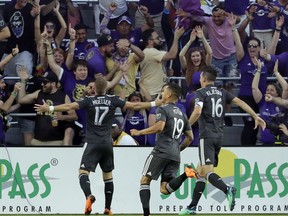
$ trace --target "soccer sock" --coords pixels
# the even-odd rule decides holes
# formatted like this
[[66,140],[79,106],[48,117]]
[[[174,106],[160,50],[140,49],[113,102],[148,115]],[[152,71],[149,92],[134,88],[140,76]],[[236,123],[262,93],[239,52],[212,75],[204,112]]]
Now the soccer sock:
[[150,185],[146,185],[142,184],[141,186],[140,184],[140,190],[139,192],[140,198],[142,205],[144,215],[142,216],[149,216],[150,214],[150,210],[149,203],[151,194],[150,191]]
[[169,181],[167,185],[166,186],[166,190],[170,193],[171,193],[177,190],[187,178],[186,173],[185,175],[185,171],[183,174]]
[[81,188],[82,189],[84,193],[86,198],[90,195],[91,195],[90,183],[89,176],[86,174],[80,174],[79,177],[79,181]]
[[104,180],[105,186],[104,190],[105,196],[105,208],[109,209],[110,211],[112,200],[114,189],[114,185],[112,177],[111,179]]
[[206,178],[211,184],[222,191],[226,194],[227,192],[227,186],[223,181],[220,176],[219,177],[216,173],[212,172],[208,172],[210,173],[207,173]]
[[196,180],[196,181],[195,187],[193,193],[192,200],[188,207],[191,208],[195,206],[197,206],[198,203],[202,195],[206,185],[206,181],[205,178],[200,178]]

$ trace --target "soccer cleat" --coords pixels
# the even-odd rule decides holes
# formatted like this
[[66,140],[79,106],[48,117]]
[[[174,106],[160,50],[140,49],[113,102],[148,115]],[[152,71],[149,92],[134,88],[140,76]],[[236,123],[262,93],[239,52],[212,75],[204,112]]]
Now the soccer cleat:
[[110,210],[112,209],[105,208],[104,211],[104,213],[102,214],[107,215],[113,215],[112,211]]
[[185,168],[185,172],[187,176],[187,177],[191,178],[195,178],[198,179],[200,177],[198,173],[199,172],[197,172],[189,165],[188,164]]
[[238,190],[234,187],[231,187],[229,186],[226,194],[227,198],[230,211],[233,211],[235,206],[235,200],[236,190]]
[[190,208],[187,206],[187,208],[186,208],[181,211],[180,211],[178,215],[192,215],[196,214],[196,206],[194,206]]
[[93,195],[89,195],[87,199],[86,200],[85,211],[85,215],[90,215],[92,211],[92,205],[95,201],[95,197]]

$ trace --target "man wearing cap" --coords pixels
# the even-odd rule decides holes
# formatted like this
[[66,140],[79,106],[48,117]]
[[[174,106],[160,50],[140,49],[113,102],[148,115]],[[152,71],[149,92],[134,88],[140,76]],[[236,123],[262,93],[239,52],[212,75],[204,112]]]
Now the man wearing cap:
[[[107,58],[112,56],[114,49],[114,42],[110,35],[101,35],[97,40],[98,47],[93,47],[89,49],[86,53],[85,58],[88,64],[88,69],[89,77],[93,79],[94,78],[96,78],[96,75],[99,74],[106,76],[108,73],[106,66],[106,60]],[[116,71],[115,70],[113,74],[109,74],[106,78],[109,81]]]
[[[35,125],[34,138],[31,142],[31,145],[38,146],[47,145],[52,146],[67,145],[72,135],[72,140],[73,138],[72,133],[70,128],[67,127],[68,123],[78,119],[75,110],[70,110],[66,112],[47,112],[43,113],[39,112],[36,113]],[[29,94],[25,93],[26,82],[29,77],[26,68],[22,67],[19,71],[19,75],[21,80],[21,87],[19,92],[18,101],[21,104],[31,104],[38,103],[43,104],[43,102],[50,104],[57,105],[55,104],[69,103],[71,102],[69,98],[66,94],[59,90],[57,86],[58,82],[58,78],[57,75],[50,71],[46,71],[41,79],[42,83],[42,89]]]
[[112,127],[112,131],[113,145],[116,146],[137,146],[139,145],[136,140],[124,131],[122,129],[121,123],[116,118],[113,120]]
[[[146,18],[146,23],[144,23],[141,27],[133,29],[131,19],[127,16],[123,16],[119,17],[117,25],[116,30],[111,30],[107,28],[107,24],[109,21],[109,17],[108,15],[103,18],[101,22],[100,29],[101,33],[108,34],[112,37],[114,41],[118,41],[118,40],[123,38],[127,39],[133,44],[139,47],[139,43],[141,39],[141,36],[142,32],[146,31],[146,30],[154,27],[154,23],[150,16],[149,15],[147,7],[142,6],[141,9],[142,12]],[[110,9],[111,13],[116,10],[117,6],[118,5],[110,4]]]

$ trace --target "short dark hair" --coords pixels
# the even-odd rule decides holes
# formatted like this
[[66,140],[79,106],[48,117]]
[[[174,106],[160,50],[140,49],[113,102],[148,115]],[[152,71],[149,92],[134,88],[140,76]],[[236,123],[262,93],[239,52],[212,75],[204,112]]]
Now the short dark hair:
[[100,77],[102,76],[98,77],[97,78],[95,81],[95,86],[97,95],[104,95],[106,92],[107,85],[107,81],[106,81],[105,77]]
[[88,29],[88,25],[87,27],[84,23],[79,23],[77,24],[76,24],[74,28],[76,31],[80,29],[84,29],[87,30]]
[[84,67],[88,67],[87,61],[84,59],[76,59],[78,60],[74,60],[72,64],[72,68],[71,66],[72,71],[76,71],[77,67],[80,65]]
[[156,31],[153,29],[149,29],[145,31],[142,33],[142,38],[144,47],[146,47],[148,44],[148,42],[152,36],[152,33]]
[[167,87],[172,93],[175,97],[175,99],[179,99],[179,98],[181,95],[182,94],[181,89],[179,85],[173,82],[170,82],[166,84],[162,87]]
[[204,77],[209,81],[215,81],[217,76],[217,71],[214,67],[210,66],[207,66],[203,68],[202,75]]

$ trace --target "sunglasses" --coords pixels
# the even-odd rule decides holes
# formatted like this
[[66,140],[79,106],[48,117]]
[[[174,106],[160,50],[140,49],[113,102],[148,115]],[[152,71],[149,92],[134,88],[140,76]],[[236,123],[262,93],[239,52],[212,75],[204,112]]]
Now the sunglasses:
[[255,44],[248,44],[248,46],[246,47],[251,48],[257,48],[259,46]]
[[54,25],[52,24],[48,25],[50,24],[46,24],[45,27],[49,29],[54,29]]

